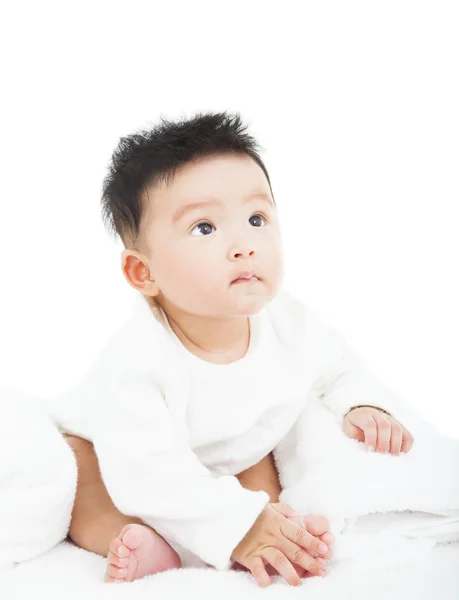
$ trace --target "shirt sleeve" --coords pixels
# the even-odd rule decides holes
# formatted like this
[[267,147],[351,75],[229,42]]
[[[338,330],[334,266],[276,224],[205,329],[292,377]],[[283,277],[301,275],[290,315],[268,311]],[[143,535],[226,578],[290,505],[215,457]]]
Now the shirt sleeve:
[[93,440],[103,480],[113,501],[120,511],[127,515],[139,517],[167,540],[177,543],[219,570],[228,570],[232,565],[231,553],[251,527],[270,499],[266,492],[244,489],[235,476],[214,476],[199,460],[176,429],[161,391],[151,376],[131,371],[116,378],[116,384],[112,387],[106,411],[95,418]]
[[385,410],[397,419],[397,412],[403,402],[400,396],[373,375],[357,352],[347,344],[340,332],[329,326],[317,312],[313,312],[312,319],[317,341],[319,364],[314,378],[313,389],[317,391],[322,402],[335,416],[340,425],[345,415],[352,407],[362,405],[371,405]]

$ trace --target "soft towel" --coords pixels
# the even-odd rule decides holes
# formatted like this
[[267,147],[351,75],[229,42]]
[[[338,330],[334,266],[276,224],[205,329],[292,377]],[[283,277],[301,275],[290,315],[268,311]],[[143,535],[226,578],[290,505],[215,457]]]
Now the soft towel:
[[330,520],[330,529],[336,538],[335,564],[354,556],[363,568],[401,565],[412,566],[419,563],[437,543],[459,541],[459,440],[442,435],[406,403],[401,406],[397,418],[413,434],[415,441],[410,453],[397,455],[366,452],[364,444],[345,436],[330,411],[323,407],[317,398],[313,397],[297,422],[274,452],[283,490],[279,501],[292,505],[298,512],[323,514]]
[[18,563],[39,556],[66,538],[75,495],[77,472],[75,459],[72,452],[50,419],[42,409],[40,400],[31,398],[12,390],[1,388],[0,396],[0,571]]

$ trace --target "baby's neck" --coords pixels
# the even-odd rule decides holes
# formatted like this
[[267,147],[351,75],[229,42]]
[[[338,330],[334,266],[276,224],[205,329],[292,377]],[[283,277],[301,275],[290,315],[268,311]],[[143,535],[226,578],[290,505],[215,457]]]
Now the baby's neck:
[[218,352],[212,351],[208,351],[196,344],[185,335],[172,319],[168,318],[169,324],[171,328],[184,347],[197,357],[208,362],[218,364],[229,364],[243,358],[246,354],[249,346],[250,338],[250,328],[248,318],[245,334],[230,348]]
[[[243,358],[247,353],[250,341],[250,322],[248,318],[238,319],[236,324],[224,323],[215,320],[215,328],[221,327],[221,334],[216,337],[214,332],[210,336],[208,319],[203,319],[202,325],[194,318],[190,320],[189,315],[178,315],[176,320],[173,315],[174,307],[170,311],[153,297],[145,296],[151,308],[158,317],[162,312],[170,327],[184,347],[196,356],[207,362],[218,364],[229,364]],[[225,344],[221,342],[230,334],[231,340]],[[204,334],[207,327],[207,335]]]

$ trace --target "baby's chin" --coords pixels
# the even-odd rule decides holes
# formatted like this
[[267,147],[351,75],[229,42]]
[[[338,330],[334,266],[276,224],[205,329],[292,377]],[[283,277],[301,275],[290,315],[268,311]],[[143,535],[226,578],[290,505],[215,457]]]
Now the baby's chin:
[[238,298],[233,300],[232,304],[233,306],[234,316],[244,316],[248,317],[254,315],[258,313],[272,300],[272,296],[262,295],[250,295],[248,294],[243,297]]
[[[259,289],[251,291],[250,289],[240,289],[234,290],[230,289],[228,293],[223,296],[215,294],[215,290],[198,297],[194,296],[191,301],[189,296],[188,301],[178,304],[181,310],[190,314],[194,314],[202,316],[209,316],[217,314],[225,315],[229,318],[244,317],[249,317],[258,313],[268,304],[271,302],[274,297],[271,290],[267,289]],[[158,298],[154,297],[147,297],[151,306],[156,309],[160,306],[165,310]],[[214,297],[214,302],[209,302],[210,297]]]

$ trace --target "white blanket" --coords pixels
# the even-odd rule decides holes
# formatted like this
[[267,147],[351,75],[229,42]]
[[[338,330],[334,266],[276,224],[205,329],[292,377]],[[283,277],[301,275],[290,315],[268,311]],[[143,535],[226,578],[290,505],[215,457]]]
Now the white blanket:
[[420,566],[437,542],[459,542],[459,440],[441,435],[409,406],[404,405],[397,417],[414,436],[415,442],[410,452],[399,456],[367,452],[363,444],[345,436],[329,411],[322,407],[317,398],[312,398],[302,416],[276,450],[275,455],[283,491],[279,500],[293,506],[298,512],[323,514],[330,522],[330,530],[336,538],[335,565],[351,558],[360,569]]
[[[315,600],[343,597],[400,599],[408,597],[429,598],[438,593],[443,600],[458,600],[459,590],[459,441],[441,435],[430,425],[408,410],[405,415],[397,415],[414,435],[415,443],[410,453],[400,456],[367,454],[361,444],[344,436],[331,414],[313,399],[299,421],[275,452],[283,490],[280,500],[293,506],[297,511],[322,514],[328,518],[335,538],[335,557],[330,563],[328,576],[304,579],[301,588],[290,587],[279,577],[273,577],[274,585],[264,590],[257,586],[250,574],[242,572],[219,572],[202,564],[197,557],[181,552],[184,568],[147,577],[140,581],[119,585],[102,583],[106,560],[64,542],[49,550],[53,543],[57,543],[68,526],[69,512],[68,495],[74,493],[75,479],[74,462],[68,460],[68,445],[52,428],[37,427],[32,437],[19,436],[15,448],[23,457],[18,464],[29,464],[20,481],[10,467],[10,477],[0,479],[0,493],[30,499],[30,504],[22,502],[22,523],[17,531],[19,544],[24,549],[17,557],[21,564],[0,574],[0,597],[27,598],[40,587],[49,600],[85,596],[86,600],[98,600],[106,595],[131,598],[133,590],[138,598],[186,597],[198,593],[205,597],[252,598],[254,593],[277,595],[310,593]],[[54,478],[50,478],[49,457],[54,465]],[[32,500],[40,489],[42,497],[38,504]],[[30,525],[40,522],[39,530]]]
[[0,390],[0,572],[18,563],[33,558],[45,552],[66,538],[75,494],[77,470],[73,454],[55,427],[41,409],[38,399],[29,398],[13,390],[4,388]]

